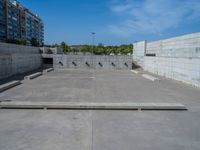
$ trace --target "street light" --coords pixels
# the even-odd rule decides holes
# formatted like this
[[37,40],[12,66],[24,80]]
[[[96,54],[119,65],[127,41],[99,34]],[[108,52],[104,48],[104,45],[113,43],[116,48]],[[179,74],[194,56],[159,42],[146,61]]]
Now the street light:
[[96,33],[95,32],[91,32],[92,36],[92,41],[93,49],[92,53],[94,54],[94,50],[95,42],[94,44],[95,40],[95,35]]

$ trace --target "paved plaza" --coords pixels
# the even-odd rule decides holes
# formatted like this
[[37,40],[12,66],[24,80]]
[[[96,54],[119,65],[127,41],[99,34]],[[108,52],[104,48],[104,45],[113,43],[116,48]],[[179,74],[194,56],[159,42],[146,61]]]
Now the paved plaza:
[[142,111],[98,110],[34,110],[12,109],[0,109],[0,149],[5,150],[99,150],[158,150],[200,150],[200,132],[199,128],[200,120],[200,89],[175,81],[159,77],[159,80],[154,82],[147,79],[143,78],[141,74],[135,74],[130,71],[116,70],[111,71],[101,70],[56,70],[56,71],[45,74],[33,80],[25,80],[21,85],[0,93],[0,101],[4,101],[8,100],[15,101],[48,102],[77,102],[116,103],[179,103],[184,104],[188,109],[188,111]]

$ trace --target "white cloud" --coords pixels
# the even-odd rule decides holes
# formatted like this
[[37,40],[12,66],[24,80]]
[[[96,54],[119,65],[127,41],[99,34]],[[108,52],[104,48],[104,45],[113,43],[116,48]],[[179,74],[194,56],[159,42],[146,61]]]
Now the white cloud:
[[184,22],[188,22],[186,21],[192,22],[198,20],[199,20],[200,14],[200,0],[113,0],[110,4],[110,10],[117,15],[118,15],[123,18],[121,22],[116,23],[109,26],[109,30],[114,33],[123,36],[128,36],[132,35],[136,33],[142,33],[161,34],[168,29],[178,27]]

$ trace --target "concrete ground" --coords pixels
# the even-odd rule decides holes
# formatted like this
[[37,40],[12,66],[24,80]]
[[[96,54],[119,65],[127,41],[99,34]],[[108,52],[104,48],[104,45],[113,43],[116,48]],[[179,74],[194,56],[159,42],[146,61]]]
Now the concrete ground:
[[132,149],[141,150],[167,150],[171,149],[176,150],[200,150],[200,132],[199,128],[200,122],[200,89],[194,88],[185,84],[163,78],[159,81],[152,82],[144,78],[140,75],[135,74],[129,71],[108,71],[60,70],[52,72],[30,81],[24,81],[23,84],[2,93],[0,93],[0,101],[8,100],[19,101],[55,101],[78,102],[171,102],[178,102],[184,104],[190,110],[186,111],[121,111],[67,110],[0,110],[0,149],[5,150],[83,150],[134,150]]

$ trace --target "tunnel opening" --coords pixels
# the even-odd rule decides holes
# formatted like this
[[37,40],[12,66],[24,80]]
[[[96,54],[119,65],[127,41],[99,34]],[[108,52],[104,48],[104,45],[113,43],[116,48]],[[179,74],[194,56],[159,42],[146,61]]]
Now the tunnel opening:
[[53,66],[53,58],[43,58],[43,66],[44,68],[48,68]]
[[51,65],[49,64],[53,65],[53,58],[43,58],[43,64],[48,64]]

